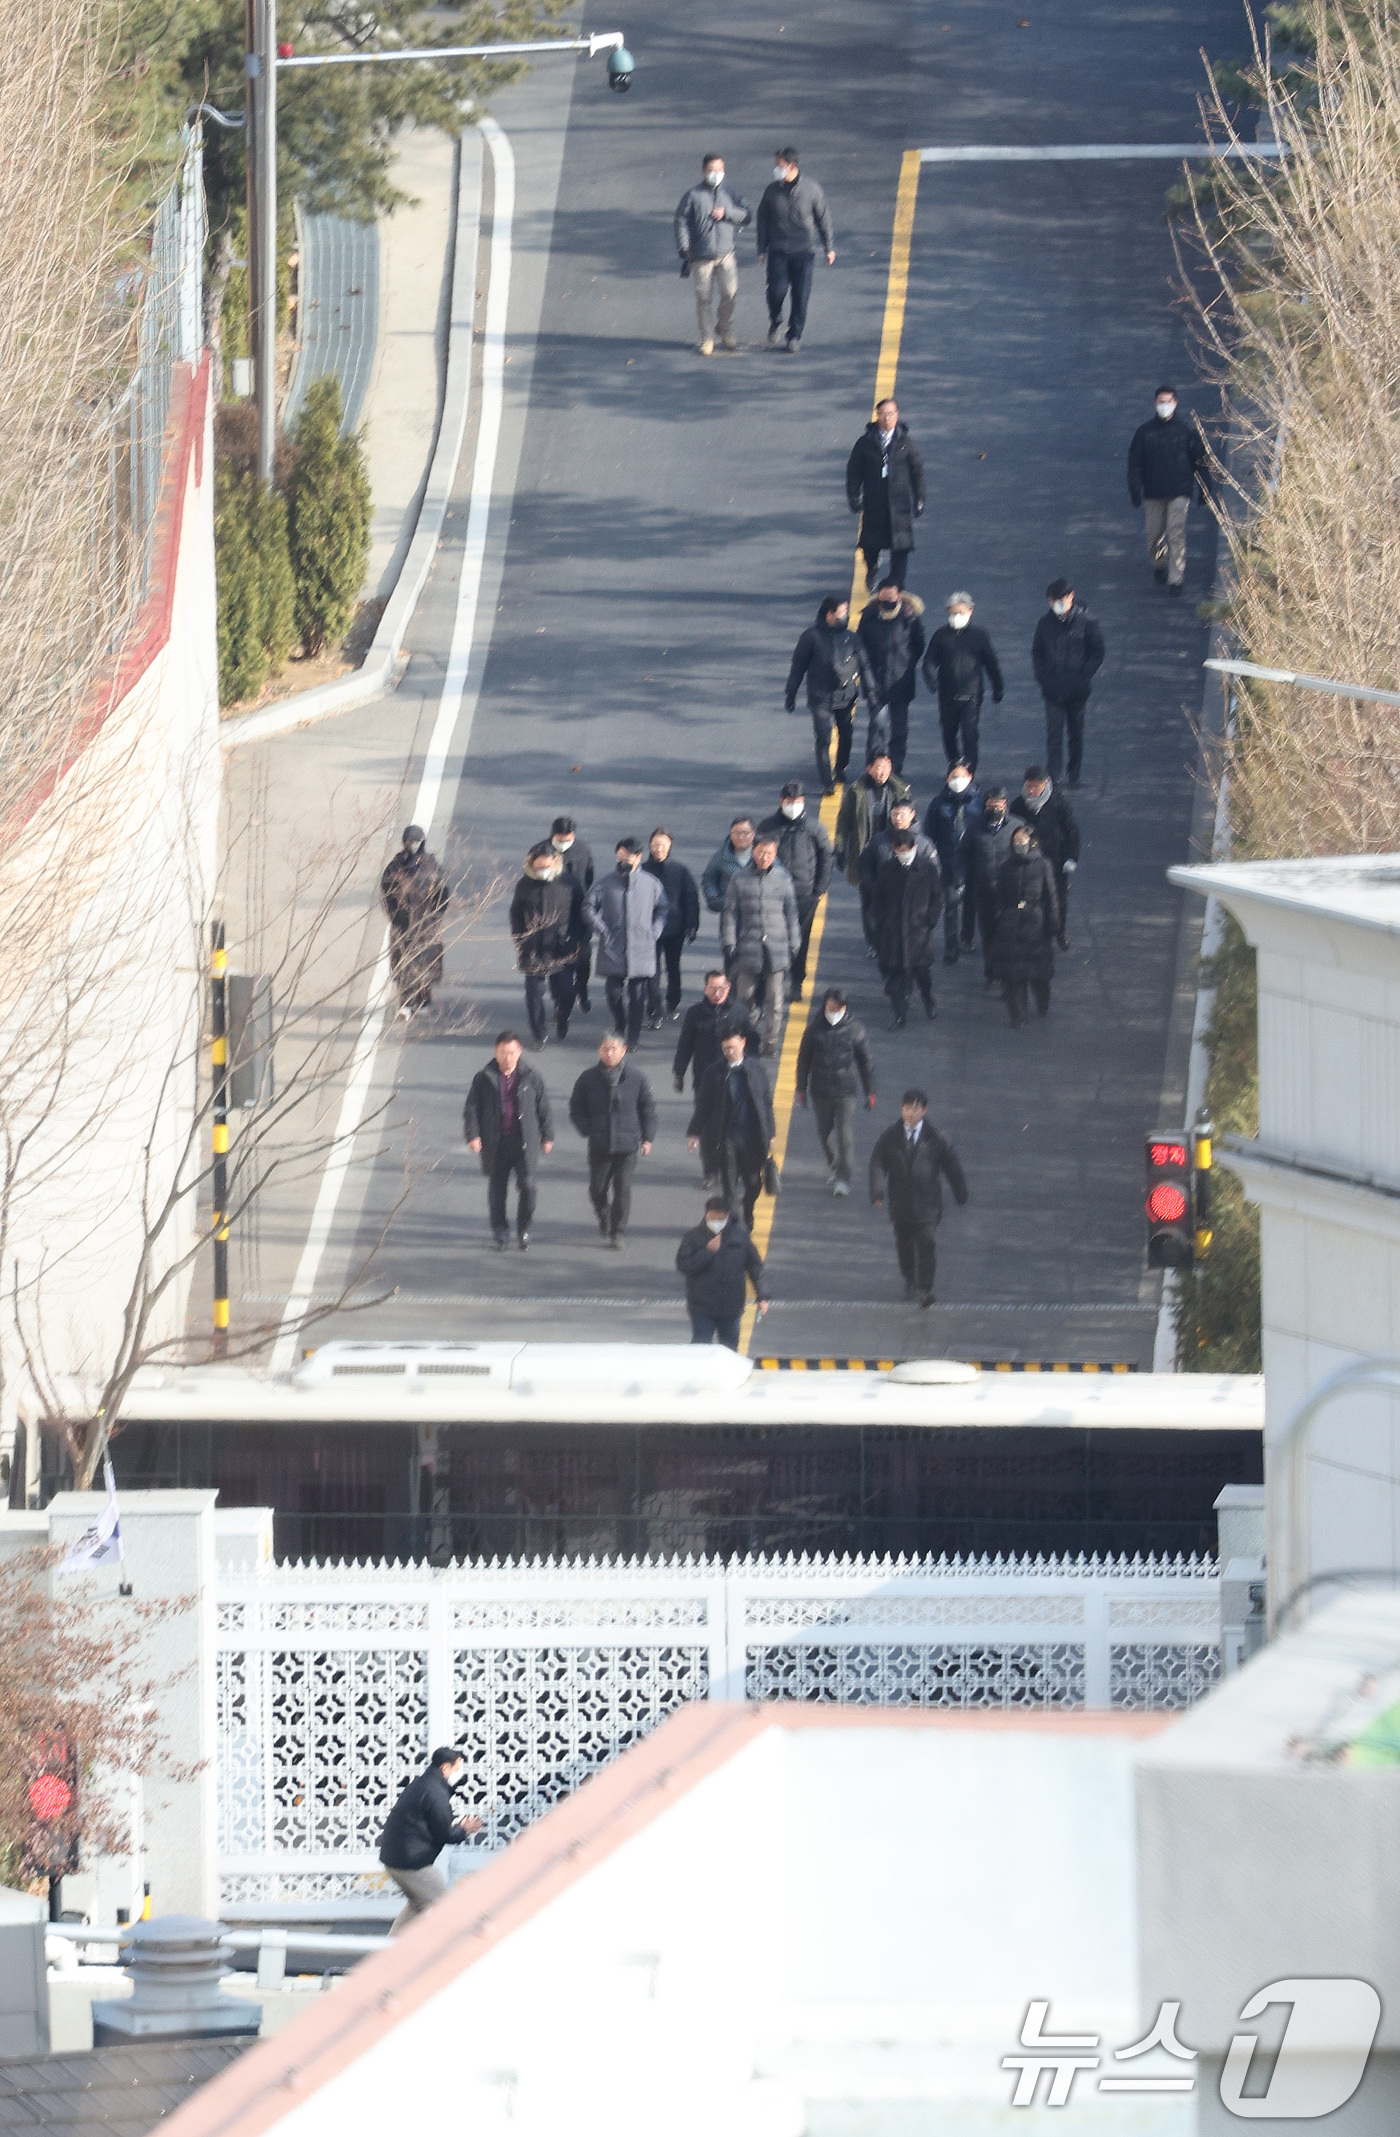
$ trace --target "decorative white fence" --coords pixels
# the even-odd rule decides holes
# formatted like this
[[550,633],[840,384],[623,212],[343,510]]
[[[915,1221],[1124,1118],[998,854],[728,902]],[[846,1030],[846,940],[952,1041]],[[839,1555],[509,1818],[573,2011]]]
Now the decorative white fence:
[[1219,1578],[1211,1560],[774,1560],[418,1566],[286,1565],[220,1575],[218,1617],[220,1856],[223,1904],[349,1898],[378,1884],[377,1837],[389,1804],[436,1744],[461,1743],[469,1753],[471,1785],[460,1801],[486,1821],[480,1847],[493,1850],[683,1702],[701,1698],[822,1700],[962,1709],[1185,1707],[1213,1685],[1219,1666]]

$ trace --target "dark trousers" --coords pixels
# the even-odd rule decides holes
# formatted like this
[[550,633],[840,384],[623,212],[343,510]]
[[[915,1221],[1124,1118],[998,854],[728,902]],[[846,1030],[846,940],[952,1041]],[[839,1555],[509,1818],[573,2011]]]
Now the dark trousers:
[[766,289],[770,329],[781,325],[784,302],[790,295],[787,339],[794,342],[800,340],[804,328],[815,264],[815,253],[783,253],[770,251],[766,256]]
[[[854,705],[833,712],[812,710],[816,767],[823,792],[832,792],[833,782],[843,781],[850,760],[853,735]],[[834,767],[831,758],[831,741],[834,728],[836,736],[836,753]]]
[[903,1018],[907,1013],[911,987],[916,988],[926,1008],[932,1010],[934,1002],[930,970],[926,966],[911,969],[881,966],[881,970],[885,991],[897,1016]]
[[499,1240],[508,1239],[510,1229],[507,1202],[507,1193],[511,1174],[515,1175],[518,1185],[516,1223],[519,1236],[528,1234],[536,1204],[536,1183],[527,1168],[521,1135],[518,1130],[503,1137],[494,1153],[488,1178],[488,1207],[493,1236]]
[[741,1316],[719,1317],[705,1314],[692,1307],[688,1309],[692,1328],[691,1345],[711,1345],[717,1337],[721,1345],[738,1352]]
[[627,977],[608,975],[605,979],[606,998],[618,1034],[625,1037],[629,1048],[635,1048],[643,1025],[648,989],[654,982],[645,977]]
[[960,761],[974,774],[978,760],[981,699],[956,701],[946,708],[940,705],[940,723],[946,759],[949,764]]
[[576,996],[578,1005],[585,1013],[591,1009],[588,992],[591,969],[592,946],[591,939],[582,949],[574,969]]
[[684,934],[663,936],[657,944],[657,970],[647,986],[647,1004],[649,1017],[656,1018],[662,1014],[661,972],[664,961],[667,982],[665,1004],[667,1010],[674,1010],[679,1004],[682,992],[681,973],[681,956],[684,945]]
[[1078,784],[1082,766],[1086,696],[1060,701],[1046,697],[1044,701],[1046,724],[1046,767],[1053,781],[1058,780],[1065,770],[1065,737],[1068,730],[1068,778],[1071,784]]
[[1028,996],[1033,993],[1039,1017],[1047,1016],[1050,1004],[1050,980],[1013,980],[1006,983],[1004,995],[1011,1023],[1017,1027],[1025,1024],[1028,1016]]
[[818,901],[799,901],[799,915],[801,926],[801,934],[798,952],[792,961],[790,969],[790,983],[792,1000],[800,999],[805,984],[807,963],[810,947],[810,940]]
[[563,1036],[574,1007],[576,967],[570,966],[549,975],[525,975],[524,986],[527,1014],[532,1037],[538,1042],[546,1036],[548,1021],[548,998],[552,996],[559,1035]]
[[936,1227],[932,1224],[922,1224],[911,1218],[895,1216],[892,1221],[900,1269],[906,1284],[914,1287],[922,1298],[933,1293],[936,1268]]
[[721,1150],[719,1176],[722,1190],[732,1207],[740,1207],[745,1228],[752,1233],[755,1204],[762,1187],[762,1166],[755,1170],[749,1169],[748,1154],[727,1143]]
[[1057,870],[1055,876],[1057,896],[1059,903],[1059,933],[1067,935],[1068,929],[1067,909],[1072,877],[1065,876],[1062,870]]
[[638,1156],[636,1152],[614,1153],[589,1147],[589,1193],[595,1213],[614,1238],[625,1232],[630,1217],[632,1180]]
[[878,745],[888,749],[895,773],[901,773],[908,747],[909,703],[896,704],[892,701],[870,719],[867,740],[867,755]]
[[910,550],[890,548],[887,540],[871,548],[864,537],[864,527],[862,526],[861,552],[865,563],[867,583],[872,583],[875,579],[880,556],[888,549],[890,560],[888,575],[900,589],[904,588],[910,554]]
[[[975,919],[980,938],[985,975],[989,980],[992,976],[992,948],[995,929],[996,908],[993,896],[979,891],[974,897],[969,893],[970,904],[975,905]],[[970,948],[972,939],[971,916],[969,912],[966,940]]]

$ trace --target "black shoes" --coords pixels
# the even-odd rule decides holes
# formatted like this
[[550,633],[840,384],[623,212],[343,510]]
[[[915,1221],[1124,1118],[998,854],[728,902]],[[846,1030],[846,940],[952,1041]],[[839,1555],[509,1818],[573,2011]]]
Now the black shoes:
[[1154,578],[1157,584],[1165,584],[1167,577],[1167,568],[1164,564],[1154,568]]
[[530,1243],[530,1235],[527,1231],[519,1235],[518,1243],[519,1251],[524,1252],[528,1251]]
[[1184,592],[1184,586],[1180,583],[1168,585],[1168,593],[1169,597],[1178,599],[1182,597]]
[[904,1302],[913,1303],[918,1296],[917,1287],[913,1280],[905,1281],[902,1294]]
[[600,1233],[606,1241],[609,1236],[610,1226],[608,1217],[606,1213],[600,1213],[596,1215]]
[[919,1296],[918,1302],[921,1310],[928,1310],[935,1302],[935,1294],[931,1290]]
[[931,1022],[936,1020],[937,1012],[936,1003],[931,997],[923,1002],[926,1019]]
[[942,962],[947,966],[955,966],[959,959],[959,953],[957,949],[945,949]]
[[592,1006],[591,1002],[586,994],[580,994],[577,1001],[578,1012],[585,1015],[590,1014]]
[[568,1019],[559,1017],[556,1021],[556,1035],[558,1042],[562,1043],[567,1039],[568,1029]]
[[493,1247],[498,1253],[506,1250],[509,1243],[508,1235],[494,1235],[493,1240]]
[[907,1014],[899,1013],[893,1017],[888,1028],[892,1031],[903,1029],[907,1024]]

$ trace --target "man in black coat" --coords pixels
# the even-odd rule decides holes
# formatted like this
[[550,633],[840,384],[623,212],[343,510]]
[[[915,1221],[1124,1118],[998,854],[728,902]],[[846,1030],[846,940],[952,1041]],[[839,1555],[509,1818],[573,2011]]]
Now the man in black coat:
[[[565,876],[573,878],[579,885],[581,899],[591,889],[594,881],[594,864],[591,848],[577,836],[574,818],[561,814],[553,820],[550,842],[560,859]],[[588,989],[591,969],[592,936],[585,925],[576,966],[575,980],[576,1006],[581,1015],[592,1011]]]
[[[815,623],[802,633],[795,648],[785,691],[785,710],[794,713],[798,686],[805,677],[808,707],[812,718],[817,771],[823,794],[835,792],[835,783],[843,780],[851,754],[854,706],[860,694],[873,715],[878,705],[868,659],[857,635],[848,629],[849,602],[845,596],[830,595],[819,604]],[[830,757],[833,727],[838,740],[834,768]]]
[[914,522],[924,512],[925,482],[922,460],[892,397],[877,403],[873,420],[868,424],[849,455],[846,470],[846,488],[850,510],[861,515],[859,547],[865,559],[867,587],[874,589],[880,554],[890,552],[890,583],[902,590],[910,554],[915,547]]
[[1011,804],[1010,816],[1028,824],[1035,832],[1037,845],[1053,874],[1058,918],[1056,932],[1059,949],[1068,952],[1070,945],[1067,928],[1068,898],[1080,857],[1080,832],[1071,807],[1065,795],[1056,789],[1044,766],[1032,765],[1026,768],[1022,792]]
[[705,974],[702,998],[685,1013],[672,1066],[675,1092],[683,1092],[686,1071],[693,1066],[693,1081],[696,1091],[706,1071],[722,1059],[721,1041],[728,1032],[738,1032],[748,1044],[758,1045],[759,1033],[747,1006],[738,1000],[727,973],[713,968]]
[[945,890],[944,925],[944,963],[956,964],[961,949],[972,947],[974,913],[968,888],[971,840],[981,814],[983,798],[966,762],[951,763],[943,788],[933,797],[925,816],[924,831],[937,850]]
[[1145,507],[1145,529],[1149,558],[1157,583],[1167,583],[1169,595],[1180,598],[1185,567],[1187,515],[1192,497],[1202,505],[1210,493],[1209,461],[1204,440],[1196,424],[1179,416],[1175,388],[1164,384],[1156,388],[1154,416],[1136,429],[1128,452],[1127,481],[1132,508]]
[[791,878],[801,926],[800,945],[790,967],[791,1001],[802,1000],[813,923],[821,898],[828,892],[833,868],[833,855],[830,839],[818,816],[808,813],[802,781],[794,779],[783,784],[778,812],[759,823],[757,836],[775,838],[778,846],[777,860]]
[[819,241],[829,267],[836,261],[833,228],[824,192],[816,181],[801,175],[796,148],[789,146],[776,151],[773,178],[760,199],[756,227],[758,263],[766,265],[766,292],[770,324],[767,344],[771,349],[783,341],[782,317],[784,301],[790,296],[786,346],[788,354],[796,354],[804,328]]
[[995,930],[997,885],[1002,865],[1010,857],[1012,831],[1004,788],[998,785],[985,789],[981,813],[971,833],[968,851],[968,909],[974,913],[981,940],[985,985],[996,983],[991,959]]
[[499,1033],[492,1058],[473,1079],[464,1107],[464,1137],[472,1151],[479,1155],[488,1181],[488,1207],[493,1238],[498,1251],[507,1247],[509,1236],[507,1193],[512,1173],[517,1179],[517,1233],[520,1250],[527,1251],[536,1203],[539,1160],[553,1148],[553,1124],[548,1094],[538,1071],[522,1063],[522,1046],[514,1031]]
[[871,908],[877,958],[894,1014],[891,1029],[902,1029],[906,1023],[911,981],[920,994],[926,1016],[931,1022],[937,1014],[931,984],[935,926],[944,901],[941,874],[936,858],[919,855],[917,834],[911,829],[894,833],[891,856],[879,869]]
[[686,1302],[692,1328],[691,1344],[709,1345],[717,1338],[720,1344],[737,1352],[746,1295],[746,1279],[752,1279],[757,1298],[757,1317],[762,1318],[768,1310],[763,1264],[747,1228],[734,1216],[724,1195],[712,1195],[706,1202],[703,1222],[685,1234],[676,1253],[676,1266],[686,1282]]
[[426,851],[424,830],[412,823],[403,831],[401,849],[384,869],[380,883],[381,897],[390,926],[390,965],[399,996],[399,1016],[405,1020],[431,1004],[433,987],[441,982],[443,966],[443,918],[451,898],[446,876],[437,858]]
[[659,1030],[663,1022],[660,978],[663,959],[667,977],[665,1011],[672,1021],[679,1021],[681,993],[681,954],[684,944],[696,941],[700,918],[699,891],[692,872],[672,856],[672,833],[660,826],[649,836],[649,858],[642,863],[643,870],[658,878],[667,897],[666,917],[658,943],[656,972],[648,986],[648,1013],[650,1029]]
[[923,664],[923,676],[929,689],[938,693],[943,744],[949,764],[959,759],[974,774],[978,763],[980,718],[985,678],[992,686],[994,704],[1003,702],[1004,678],[987,631],[972,623],[973,605],[971,595],[960,591],[952,593],[947,604],[948,621],[932,633]]
[[942,1215],[941,1175],[947,1178],[958,1207],[966,1205],[968,1193],[962,1169],[950,1143],[927,1121],[928,1096],[920,1089],[907,1089],[901,1103],[901,1118],[877,1139],[868,1167],[871,1204],[878,1209],[887,1201],[904,1285],[904,1298],[928,1309],[933,1303],[936,1266],[936,1231]]
[[877,701],[883,708],[872,721],[867,740],[867,748],[883,743],[888,749],[895,772],[902,772],[908,741],[909,715],[916,688],[918,665],[925,649],[924,604],[917,596],[902,591],[896,580],[889,576],[880,582],[875,599],[864,608],[856,631],[871,667]]
[[763,1172],[777,1136],[771,1085],[761,1059],[746,1055],[744,1038],[732,1032],[721,1041],[722,1058],[697,1081],[694,1110],[687,1132],[689,1151],[700,1152],[705,1179],[716,1184],[731,1204],[742,1202],[744,1224],[751,1229],[755,1204],[763,1183]]
[[578,952],[584,931],[581,887],[573,875],[566,875],[551,841],[544,841],[531,848],[513,896],[509,922],[524,983],[527,1015],[534,1046],[542,1049],[548,1038],[547,993],[553,997],[557,1038],[564,1041],[575,1000]]
[[632,1180],[638,1156],[649,1156],[656,1133],[656,1108],[648,1079],[626,1057],[626,1043],[620,1035],[608,1034],[599,1045],[598,1062],[580,1075],[573,1088],[569,1109],[571,1123],[588,1145],[589,1193],[602,1236],[610,1248],[620,1249],[630,1216]]
[[827,1185],[835,1198],[849,1196],[852,1171],[854,1115],[862,1094],[867,1109],[875,1105],[875,1075],[865,1027],[852,1017],[844,990],[828,988],[802,1036],[796,1066],[796,1099],[800,1106],[810,1104],[828,1167]]
[[1047,764],[1053,777],[1058,778],[1063,767],[1066,728],[1069,737],[1068,782],[1072,788],[1079,785],[1082,764],[1085,712],[1094,677],[1106,656],[1102,628],[1078,599],[1070,582],[1059,577],[1047,587],[1048,610],[1039,619],[1033,637],[1032,653],[1034,673],[1043,697],[1046,718]]
[[1001,983],[1012,1027],[1021,1029],[1027,1021],[1028,990],[1034,994],[1039,1017],[1048,1015],[1053,964],[1053,944],[1059,921],[1052,868],[1038,848],[1033,829],[1018,819],[1013,828],[1011,854],[998,877],[993,969]]
[[427,1770],[403,1790],[391,1810],[381,1834],[379,1860],[404,1895],[406,1903],[390,1927],[391,1936],[447,1893],[448,1884],[435,1862],[445,1846],[463,1844],[482,1828],[478,1817],[453,1818],[452,1788],[465,1769],[465,1755],[457,1747],[441,1747],[433,1752]]

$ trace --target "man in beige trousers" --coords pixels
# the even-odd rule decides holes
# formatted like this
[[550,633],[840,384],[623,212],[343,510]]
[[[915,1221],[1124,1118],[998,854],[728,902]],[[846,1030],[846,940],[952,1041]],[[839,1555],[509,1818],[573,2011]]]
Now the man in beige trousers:
[[674,229],[682,276],[691,278],[694,290],[700,353],[707,358],[714,353],[716,333],[724,350],[734,351],[733,319],[737,295],[736,234],[750,221],[750,211],[743,199],[726,186],[723,155],[713,151],[704,157],[701,183],[690,188],[677,206]]

